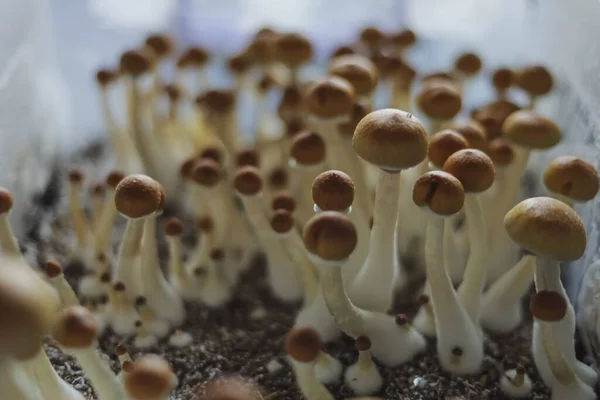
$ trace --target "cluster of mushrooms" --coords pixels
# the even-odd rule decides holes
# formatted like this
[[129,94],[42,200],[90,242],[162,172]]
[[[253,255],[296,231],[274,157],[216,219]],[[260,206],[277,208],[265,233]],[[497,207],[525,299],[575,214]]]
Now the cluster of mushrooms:
[[[82,262],[88,272],[73,291],[56,261],[49,261],[43,275],[27,265],[7,220],[13,199],[7,190],[0,191],[0,243],[4,265],[0,274],[0,388],[14,400],[79,400],[84,397],[59,378],[42,349],[42,339],[49,334],[80,363],[100,400],[165,400],[177,382],[166,361],[153,355],[132,360],[123,346],[117,349],[122,371],[116,376],[96,350],[98,336],[107,326],[142,350],[166,339],[173,346],[186,347],[193,335],[180,329],[186,320],[185,302],[199,302],[213,308],[227,306],[255,254],[265,254],[270,291],[281,301],[302,305],[284,343],[299,388],[307,400],[335,399],[324,385],[342,380],[358,396],[377,396],[385,384],[378,368],[404,365],[427,348],[426,338],[433,338],[441,368],[455,375],[477,375],[482,369],[486,332],[509,333],[523,323],[522,301],[535,281],[530,307],[534,320],[532,351],[539,374],[552,391],[552,399],[595,399],[596,371],[576,358],[574,346],[575,315],[560,279],[561,263],[580,259],[586,247],[586,233],[573,204],[591,201],[598,191],[598,174],[592,165],[578,157],[558,156],[547,167],[543,180],[550,196],[523,199],[521,183],[531,153],[554,147],[562,138],[558,125],[535,110],[536,100],[552,90],[553,78],[544,67],[498,68],[491,75],[497,98],[468,113],[462,112],[463,96],[468,96],[470,79],[481,72],[482,62],[475,53],[460,54],[451,70],[420,74],[403,57],[417,40],[410,29],[387,35],[372,27],[364,29],[355,43],[336,49],[320,77],[303,78],[314,54],[310,40],[300,34],[261,29],[244,49],[227,60],[234,88],[211,88],[207,73],[211,59],[208,51],[196,46],[180,52],[166,35],[151,35],[141,47],[122,53],[117,68],[97,72],[103,114],[116,165],[104,183],[87,186],[81,170],[69,171],[69,218],[76,240],[69,258]],[[390,315],[394,293],[412,283],[406,264],[424,268],[427,281],[419,295],[420,308],[412,321],[404,314]],[[205,386],[198,399],[252,400],[264,398],[259,389],[245,381],[230,377]],[[508,397],[525,398],[532,391],[532,382],[521,365],[505,372],[498,384]],[[359,360],[346,368],[321,346],[344,335],[354,338]],[[243,96],[252,98],[255,132],[241,132],[238,107]],[[200,237],[194,249],[185,252],[181,238],[190,220]],[[170,250],[163,273],[157,243],[159,221]],[[127,220],[117,254],[110,244],[118,216]],[[526,91],[531,102],[522,106],[510,101],[513,90]],[[173,205],[181,218],[160,219],[167,203]],[[373,97],[383,98],[390,108],[373,110]],[[268,101],[275,96],[280,99],[276,108]]]

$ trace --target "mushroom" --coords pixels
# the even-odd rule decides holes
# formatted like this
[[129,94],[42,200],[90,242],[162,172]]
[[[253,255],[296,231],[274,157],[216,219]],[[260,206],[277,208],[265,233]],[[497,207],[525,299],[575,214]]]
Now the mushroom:
[[395,366],[406,362],[425,349],[425,340],[415,329],[405,329],[397,325],[394,317],[384,313],[365,310],[354,305],[346,293],[341,272],[342,267],[347,264],[349,258],[356,247],[357,237],[356,231],[351,221],[341,213],[329,211],[324,211],[311,218],[305,227],[303,236],[305,245],[311,256],[319,268],[323,295],[328,309],[341,330],[355,339],[362,335],[370,338],[372,342],[372,355],[387,366]]
[[516,80],[518,86],[530,95],[530,104],[529,108],[533,109],[538,98],[550,92],[554,85],[552,74],[544,66],[538,65],[532,65],[517,71]]
[[337,56],[331,63],[329,67],[329,75],[338,76],[348,81],[354,88],[357,98],[358,103],[364,106],[370,111],[372,108],[372,96],[378,84],[378,73],[377,68],[370,59],[356,54]]
[[462,184],[465,194],[465,213],[468,221],[467,225],[470,250],[462,282],[458,290],[458,295],[473,323],[478,326],[479,320],[481,299],[486,280],[488,245],[489,239],[487,235],[487,229],[485,216],[479,194],[489,189],[494,181],[495,173],[493,162],[485,153],[474,149],[465,149],[453,153],[444,163],[443,170],[455,176]]
[[76,242],[74,250],[73,248],[72,258],[81,261],[87,269],[91,269],[93,257],[91,255],[91,248],[90,243],[92,239],[92,231],[80,200],[82,185],[84,177],[81,171],[74,169],[69,171],[69,187],[68,195],[69,205],[72,221],[72,226],[75,234]]
[[129,336],[135,333],[135,321],[138,321],[139,316],[131,300],[133,297],[127,291],[128,289],[124,283],[117,281],[112,286],[108,294],[109,302],[109,322],[114,332],[122,336]]
[[544,184],[552,196],[572,207],[577,202],[587,202],[592,200],[598,192],[599,186],[599,180],[598,173],[593,165],[580,158],[571,156],[560,156],[555,158],[548,164],[543,177]]
[[146,330],[150,332],[159,339],[166,337],[170,330],[170,326],[168,322],[162,319],[159,319],[153,311],[148,307],[147,302],[147,298],[144,296],[138,296],[135,300],[135,307],[141,321],[144,325]]
[[102,209],[106,203],[105,200],[105,188],[104,184],[100,183],[96,183],[91,187],[89,191],[91,199],[91,218],[90,223],[92,231],[95,231],[100,216],[102,212]]
[[[351,284],[349,289],[357,306],[372,311],[386,312],[391,308],[392,294],[399,270],[396,248],[395,232],[396,228],[400,187],[400,172],[420,164],[426,157],[428,140],[426,131],[421,121],[412,115],[399,110],[384,109],[372,112],[360,121],[356,128],[353,139],[353,147],[360,158],[379,168],[373,213],[374,223],[370,238],[369,253],[363,265]],[[351,286],[361,287],[356,290]]]
[[429,132],[437,132],[441,130],[447,122],[452,120],[458,114],[462,107],[462,101],[460,92],[455,84],[448,81],[444,81],[438,78],[423,82],[415,100],[419,108],[429,119]]
[[[580,258],[583,254],[586,246],[586,234],[582,221],[570,207],[558,200],[545,197],[535,197],[520,202],[507,213],[504,220],[504,225],[510,238],[522,247],[536,256],[535,283],[537,291],[546,290],[555,291],[563,297],[567,303],[566,314],[558,323],[552,325],[551,330],[555,341],[570,369],[574,371],[583,381],[594,387],[597,377],[595,371],[577,360],[574,347],[574,337],[576,325],[573,307],[567,300],[566,293],[560,278],[560,261],[573,261]],[[548,386],[552,386],[554,380],[543,352],[539,326],[534,323],[533,344],[534,359],[541,377]]]
[[112,170],[108,175],[106,179],[108,194],[106,195],[105,204],[102,209],[102,211],[94,230],[94,250],[96,254],[103,254],[107,252],[110,239],[110,234],[116,217],[118,212],[115,203],[115,190],[119,183],[125,178],[125,174],[123,172],[116,170]]
[[321,352],[321,341],[316,331],[308,327],[294,327],[287,334],[285,340],[285,350],[291,360],[297,384],[304,397],[308,400],[334,400],[334,398],[324,385],[317,379],[315,372],[315,364]]
[[169,282],[178,293],[185,299],[191,298],[190,293],[195,290],[193,283],[188,274],[188,270],[184,266],[182,259],[181,238],[184,229],[182,221],[175,217],[170,217],[164,224],[163,230],[169,247],[169,257],[167,269]]
[[197,93],[206,90],[208,80],[206,74],[207,72],[206,67],[210,58],[208,52],[201,47],[196,45],[188,48],[180,55],[176,63],[177,70],[176,73],[176,81],[180,84],[182,84],[182,75],[186,70],[192,72],[194,76],[193,83],[191,83],[190,93]]
[[552,379],[551,385],[552,393],[551,400],[573,399],[592,400],[598,398],[592,388],[586,384],[576,372],[566,356],[557,336],[554,327],[567,317],[569,306],[568,301],[561,293],[551,290],[540,290],[531,298],[530,307],[537,329],[534,339],[533,353],[536,364],[540,369],[538,361],[541,357],[547,359],[549,372]]
[[[72,386],[65,382],[57,373],[44,350],[40,350],[33,360],[29,362],[31,370],[40,390],[43,399],[48,400],[58,399],[65,400],[85,400],[85,397]],[[5,388],[3,385],[3,391],[6,395]],[[27,400],[21,397],[19,399]]]
[[13,232],[12,227],[8,218],[8,215],[13,205],[13,198],[10,192],[5,187],[0,187],[0,248],[4,256],[22,258],[23,256],[20,249],[19,244]]
[[174,334],[169,337],[169,345],[173,347],[181,348],[188,347],[193,341],[192,335],[190,333],[177,329]]
[[62,266],[56,261],[51,260],[46,263],[45,273],[53,284],[57,291],[61,300],[62,306],[66,307],[80,304],[79,299],[66,279],[64,275]]
[[58,322],[53,331],[53,336],[65,352],[75,357],[78,362],[91,382],[98,400],[123,400],[128,399],[120,383],[108,365],[101,357],[96,348],[98,332],[96,322],[92,314],[82,306],[72,306],[63,309]]
[[416,43],[417,39],[414,31],[409,28],[403,28],[395,34],[390,35],[389,39],[391,43],[398,55],[402,55],[407,49],[411,47]]
[[483,341],[477,325],[472,320],[465,307],[459,300],[444,266],[443,253],[443,240],[445,219],[456,213],[462,208],[464,201],[464,190],[460,181],[451,174],[440,171],[432,171],[423,175],[417,180],[413,189],[413,200],[416,205],[429,211],[425,247],[425,254],[427,281],[430,288],[429,296],[434,310],[437,341],[437,348],[438,358],[443,369],[456,374],[473,374],[480,370],[483,360]]
[[208,124],[212,130],[211,134],[215,137],[221,140],[229,156],[235,155],[239,149],[244,146],[241,142],[241,138],[238,134],[238,129],[236,116],[237,114],[237,102],[236,93],[231,90],[220,89],[211,89],[198,96],[195,101],[197,105],[204,111]]
[[239,92],[247,87],[249,75],[249,70],[251,69],[253,61],[251,55],[248,51],[241,51],[229,57],[227,61],[227,67],[230,72],[234,75],[235,81],[235,90]]
[[371,343],[368,337],[364,336],[360,336],[355,341],[355,346],[359,353],[357,362],[347,368],[344,377],[345,385],[349,387],[356,395],[363,396],[370,395],[379,392],[383,384],[383,379],[372,359],[370,351]]
[[335,358],[329,354],[321,350],[315,365],[315,374],[318,380],[323,384],[334,384],[338,383],[342,375],[343,371],[343,367],[340,361]]
[[172,39],[168,35],[160,33],[156,33],[148,36],[145,41],[145,46],[151,49],[157,61],[157,66],[154,71],[154,81],[155,93],[161,84],[160,69],[165,66],[165,62],[173,52],[175,46]]
[[505,371],[500,380],[500,388],[505,395],[511,398],[529,398],[533,385],[531,380],[522,366],[520,366],[515,369]]
[[310,40],[304,36],[298,33],[285,33],[276,36],[274,44],[274,53],[275,59],[286,66],[289,71],[289,77],[287,81],[293,84],[298,84],[299,79],[298,78],[300,67],[311,60],[313,56],[313,49]]
[[178,381],[168,362],[161,357],[154,355],[145,355],[134,361],[130,371],[124,378],[124,388],[128,395],[134,400],[166,400],[169,394],[176,386]]
[[505,100],[507,96],[507,92],[509,88],[513,86],[516,82],[516,76],[515,72],[511,69],[506,67],[500,67],[495,70],[492,75],[492,83],[495,89],[499,100]]
[[152,334],[145,328],[143,323],[140,319],[135,322],[136,334],[133,343],[134,347],[141,349],[146,349],[155,346],[158,342],[156,337]]
[[280,299],[287,301],[294,301],[300,299],[303,293],[299,278],[296,269],[283,249],[272,240],[274,235],[271,228],[270,223],[262,207],[261,198],[261,192],[263,185],[263,181],[258,170],[253,167],[247,166],[241,168],[236,171],[233,184],[237,194],[242,200],[248,219],[266,254],[268,262],[268,278],[271,289]]
[[463,82],[468,79],[472,79],[477,73],[479,73],[482,67],[482,62],[480,57],[476,54],[472,52],[466,52],[459,55],[456,59],[454,65],[454,70]]
[[385,35],[375,26],[366,26],[360,33],[359,37],[360,41],[367,49],[370,56],[378,55],[381,51],[381,47],[383,44],[385,39]]

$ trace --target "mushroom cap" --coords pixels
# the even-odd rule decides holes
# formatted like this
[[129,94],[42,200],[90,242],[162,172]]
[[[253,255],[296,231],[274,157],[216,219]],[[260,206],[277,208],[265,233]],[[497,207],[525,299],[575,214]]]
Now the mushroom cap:
[[285,210],[291,213],[295,211],[296,207],[296,201],[292,195],[288,192],[280,192],[274,196],[271,205],[274,211],[281,209]]
[[98,337],[98,326],[95,318],[91,312],[85,307],[76,305],[68,307],[62,310],[58,322],[53,331],[53,336],[56,341],[66,348],[76,349],[87,348],[91,346]]
[[461,135],[466,139],[468,143],[468,147],[474,148],[482,151],[486,149],[486,144],[487,140],[485,127],[478,122],[474,120],[470,120],[468,121],[457,121],[452,124],[451,129],[457,132]]
[[309,61],[313,55],[313,49],[310,41],[306,36],[296,33],[279,34],[275,40],[275,56],[277,60],[291,67],[296,67]]
[[271,75],[267,73],[264,73],[261,77],[257,84],[257,87],[260,93],[264,93],[266,92],[275,86],[277,86],[277,83]]
[[235,104],[235,100],[236,100],[234,91],[226,89],[211,89],[198,96],[196,103],[204,106],[211,112],[218,114],[226,113],[232,110]]
[[424,160],[427,154],[428,140],[428,135],[421,121],[413,115],[400,110],[392,109],[382,109],[370,113],[359,122],[354,133],[352,144],[354,149],[360,158],[383,169],[395,171],[410,168],[417,165]]
[[530,309],[534,317],[539,320],[546,322],[556,322],[563,319],[567,312],[568,304],[565,298],[559,293],[555,291],[546,290],[542,290],[533,295],[530,300]]
[[124,172],[117,170],[112,170],[108,175],[106,179],[106,184],[110,187],[114,189],[118,186],[118,185],[125,177],[126,176]]
[[416,35],[411,29],[405,28],[390,36],[391,42],[397,46],[406,47],[412,46],[416,41]]
[[270,186],[275,189],[282,189],[287,185],[288,181],[288,175],[287,170],[282,167],[276,167],[270,172],[268,181]]
[[249,52],[243,51],[238,53],[231,56],[227,61],[227,65],[230,71],[237,75],[241,75],[248,71],[252,65],[252,58]]
[[120,213],[130,218],[140,218],[148,215],[160,210],[164,201],[164,192],[162,186],[155,180],[145,175],[137,174],[126,176],[118,185],[115,190],[115,206]]
[[124,386],[128,394],[132,397],[138,400],[152,400],[166,396],[174,387],[176,383],[176,379],[167,361],[156,355],[145,355],[135,360],[129,373],[124,375]]
[[544,174],[544,183],[548,190],[554,193],[558,193],[576,201],[586,202],[593,199],[597,194],[599,187],[599,180],[598,173],[593,165],[580,158],[572,156],[559,156],[552,160],[547,167]]
[[84,177],[83,173],[80,170],[76,169],[71,169],[68,173],[68,178],[71,184],[79,184],[83,182]]
[[[119,343],[115,348],[115,355],[119,357],[124,355],[128,353],[128,350],[126,345],[122,343]],[[143,298],[145,305],[145,300],[146,300],[143,296],[139,296],[139,298]],[[137,304],[137,299],[136,302]]]
[[490,188],[493,183],[495,176],[495,171],[493,163],[489,156],[479,150],[473,149],[466,149],[455,152],[447,159],[443,166],[443,170],[453,175],[460,180],[465,192],[470,192],[477,193],[485,191]]
[[222,163],[224,156],[224,151],[221,145],[214,144],[206,147],[200,154],[199,159],[210,159],[216,162],[220,165]]
[[331,54],[331,59],[341,56],[356,54],[356,52],[351,46],[343,45],[334,49],[334,50]]
[[378,28],[374,26],[366,26],[360,33],[360,40],[366,44],[370,47],[376,47],[379,43],[385,39],[385,35]]
[[514,71],[509,68],[503,67],[497,69],[493,72],[492,79],[492,84],[496,89],[501,90],[507,89],[515,84],[516,79],[516,75]]
[[356,128],[358,124],[368,113],[367,108],[359,103],[355,103],[350,114],[350,117],[348,121],[339,124],[338,129],[340,134],[346,137],[352,137]]
[[233,184],[236,191],[243,195],[248,196],[256,195],[262,190],[263,184],[263,180],[258,169],[254,167],[250,166],[246,166],[237,169],[235,173],[234,180]]
[[12,208],[13,204],[13,198],[11,193],[6,188],[2,187],[0,187],[0,214],[5,214],[9,212]]
[[426,85],[422,85],[421,90],[417,93],[416,100],[417,105],[428,118],[439,120],[449,120],[453,118],[458,114],[462,107],[462,101],[460,92],[455,85],[443,82],[437,80]]
[[238,152],[236,156],[236,166],[239,167],[246,166],[250,166],[259,167],[259,156],[258,152],[254,149],[245,149]]
[[352,204],[354,200],[355,188],[352,179],[344,172],[336,170],[330,170],[324,172],[317,176],[312,185],[312,197],[315,204],[323,211],[343,211],[348,209]]
[[502,126],[502,130],[505,136],[512,142],[520,146],[533,149],[547,149],[552,147],[558,143],[561,139],[561,135],[560,128],[550,119],[540,115],[530,109],[525,109],[514,112],[507,117]]
[[368,351],[371,347],[371,343],[370,339],[366,336],[359,336],[355,341],[355,346],[358,351]]
[[553,87],[553,78],[550,72],[544,67],[540,65],[536,65],[530,66],[524,68],[517,73],[517,85],[531,95],[536,96],[543,95],[551,91]]
[[177,62],[177,66],[180,68],[191,67],[201,67],[205,65],[209,58],[208,52],[204,49],[198,46],[191,46],[184,51],[180,56]]
[[307,111],[311,114],[323,119],[339,117],[350,113],[354,104],[355,96],[355,90],[351,83],[341,77],[333,76],[324,79],[312,85],[308,90],[305,100]]
[[164,226],[164,232],[166,236],[179,236],[183,234],[184,228],[182,221],[179,218],[175,217],[171,217],[165,221]]
[[285,121],[294,117],[298,114],[302,112],[303,105],[304,101],[303,93],[297,86],[293,85],[288,85],[284,90],[282,97],[278,106],[278,114],[281,119]]
[[151,55],[149,51],[142,49],[135,49],[127,51],[121,55],[120,60],[120,69],[124,74],[128,74],[134,77],[137,77],[147,72],[151,69],[153,61],[153,55]]
[[431,84],[438,84],[442,83],[456,86],[460,83],[457,77],[453,73],[445,71],[436,71],[427,74],[421,77],[421,85],[424,87]]
[[0,271],[0,356],[8,355],[22,360],[31,358],[38,353],[42,345],[43,337],[51,331],[57,319],[60,306],[60,300],[54,288],[44,281],[40,279],[33,269],[18,259],[0,256],[2,267]]
[[317,332],[312,327],[293,327],[287,334],[285,338],[285,352],[298,362],[310,362],[316,359],[319,355],[321,351],[321,341]]
[[114,70],[108,69],[99,69],[96,73],[96,80],[99,85],[103,87],[107,86],[118,78],[118,72]]
[[263,398],[259,388],[255,383],[240,376],[235,375],[231,376],[219,377],[211,380],[202,386],[204,386],[198,394],[195,400],[260,400]]
[[289,232],[294,227],[295,223],[294,219],[289,211],[282,209],[277,209],[274,213],[271,219],[271,226],[273,230],[277,233],[281,234]]
[[515,155],[515,151],[508,141],[502,137],[497,137],[491,141],[488,145],[487,153],[490,158],[494,163],[495,165],[502,166],[507,166],[511,164],[514,159]]
[[334,261],[342,261],[349,257],[355,249],[357,242],[357,233],[353,224],[350,219],[341,213],[330,211],[325,211],[313,216],[306,224],[304,228],[303,235],[304,242],[306,247],[309,252],[325,260]]
[[164,34],[154,34],[147,37],[145,42],[146,46],[150,47],[154,52],[158,58],[163,58],[169,55],[173,49],[174,45],[172,39],[168,35]]
[[194,165],[190,174],[190,178],[196,183],[203,186],[208,187],[213,187],[222,180],[223,176],[223,172],[221,166],[216,162],[208,158],[204,158],[197,161]]
[[583,255],[586,245],[586,233],[582,221],[573,209],[561,201],[546,197],[537,197],[524,200],[512,208],[506,215],[504,219],[504,226],[511,239],[525,249],[541,257],[558,261],[570,261],[578,259]]
[[169,98],[170,101],[175,103],[176,102],[181,99],[183,93],[181,87],[179,86],[175,83],[170,83],[165,86],[164,89],[165,92]]
[[205,233],[209,233],[213,231],[214,227],[213,219],[210,217],[199,217],[197,221],[197,227],[199,231]]
[[498,136],[502,135],[502,126],[508,116],[520,109],[516,104],[505,100],[499,100],[488,104],[481,108],[473,111],[472,118],[481,124],[485,129],[488,140],[491,140]]
[[271,30],[272,31],[265,31],[261,32],[254,37],[247,50],[255,62],[262,64],[268,63],[275,58],[276,50],[276,42],[279,36],[279,34]]
[[371,60],[361,55],[353,54],[336,57],[332,62],[329,69],[329,73],[335,76],[339,76],[345,79],[352,84],[357,95],[362,96],[370,95],[374,91],[377,86],[378,80],[378,70]]
[[477,54],[470,52],[460,54],[455,61],[455,69],[468,76],[471,76],[476,74],[481,70],[482,64],[481,58]]
[[326,152],[325,142],[319,134],[311,131],[305,131],[296,135],[295,135],[290,144],[290,156],[299,164],[305,166],[316,165],[321,163],[325,160]]
[[190,179],[191,177],[191,173],[198,159],[195,155],[184,160],[180,166],[179,172],[181,177],[185,179]]
[[53,260],[49,260],[46,264],[45,272],[48,277],[52,279],[52,278],[56,278],[58,276],[63,273],[63,267],[57,262]]
[[436,214],[444,216],[455,214],[463,207],[464,201],[464,190],[459,180],[451,174],[441,171],[431,171],[422,175],[417,179],[413,188],[413,200],[416,205],[420,207],[427,207]]
[[428,158],[435,166],[439,167],[443,166],[448,157],[454,153],[460,150],[466,149],[469,145],[466,139],[455,131],[450,129],[446,129],[436,133],[429,139],[428,154]]
[[286,121],[285,122],[286,128],[285,128],[287,136],[291,138],[296,136],[298,134],[303,131],[305,127],[304,120],[301,118],[293,118]]

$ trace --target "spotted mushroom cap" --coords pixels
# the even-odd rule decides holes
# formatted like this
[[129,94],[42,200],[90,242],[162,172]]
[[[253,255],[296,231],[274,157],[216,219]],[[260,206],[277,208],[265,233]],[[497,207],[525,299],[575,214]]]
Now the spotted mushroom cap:
[[561,133],[559,127],[551,120],[529,109],[515,111],[507,117],[502,126],[502,130],[507,139],[519,146],[532,149],[547,149],[556,145],[561,139]]
[[546,188],[551,192],[560,194],[576,201],[584,202],[592,200],[598,192],[599,186],[599,180],[598,173],[594,166],[586,161],[580,158],[572,156],[560,156],[553,159],[546,168],[543,179]]
[[120,213],[130,218],[140,218],[156,212],[160,210],[164,202],[164,191],[161,185],[153,179],[145,175],[137,174],[125,177],[117,186],[115,190],[115,206]]
[[124,376],[124,387],[129,396],[137,400],[154,400],[159,398],[163,398],[175,387],[177,380],[170,367],[169,363],[162,358],[156,355],[145,355],[134,361],[130,372]]
[[327,211],[345,211],[353,204],[355,190],[353,181],[346,173],[336,170],[330,170],[324,172],[317,176],[312,186],[312,195],[314,203],[322,210]]
[[459,180],[451,174],[441,171],[430,171],[417,179],[413,188],[413,200],[416,205],[420,207],[427,207],[434,213],[438,215],[445,216],[456,214],[463,207],[464,201],[464,190]]
[[489,156],[479,150],[473,149],[464,149],[456,152],[449,156],[443,166],[443,170],[453,175],[460,180],[464,188],[465,192],[479,193],[485,191],[490,188],[493,183],[495,176],[495,171],[493,163]]
[[320,118],[326,119],[344,116],[350,113],[354,104],[355,98],[355,90],[351,83],[341,77],[333,76],[324,79],[312,85],[306,94],[305,103],[308,112]]
[[427,154],[428,140],[428,135],[421,121],[413,115],[400,110],[392,109],[382,109],[370,113],[359,122],[354,133],[352,145],[358,156],[364,160],[385,170],[396,171],[413,167],[417,165],[424,160]]
[[304,242],[306,247],[309,252],[325,260],[332,261],[341,261],[346,259],[351,255],[355,248],[357,243],[357,233],[353,224],[350,219],[341,213],[330,211],[324,211],[312,217],[305,225],[303,235]]
[[583,255],[586,245],[586,234],[584,226],[580,218],[573,209],[561,201],[546,197],[535,197],[524,200],[512,208],[506,215],[504,219],[504,226],[511,239],[525,249],[538,256],[557,261],[570,261],[578,259]]

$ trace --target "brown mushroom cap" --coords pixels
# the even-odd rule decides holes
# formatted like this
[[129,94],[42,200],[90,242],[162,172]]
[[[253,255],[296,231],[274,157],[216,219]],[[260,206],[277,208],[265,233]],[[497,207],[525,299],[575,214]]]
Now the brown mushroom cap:
[[109,174],[106,179],[106,184],[110,187],[114,189],[118,186],[118,185],[125,177],[125,173],[121,171],[116,170],[112,170]]
[[349,257],[355,249],[357,242],[357,233],[353,224],[350,219],[341,213],[330,211],[324,211],[312,217],[306,224],[304,228],[303,237],[305,245],[308,251],[325,260],[334,261],[340,261]]
[[9,212],[12,208],[13,204],[13,198],[11,193],[6,188],[2,187],[0,187],[0,214],[5,214]]
[[591,200],[596,196],[599,188],[599,180],[598,173],[593,165],[580,158],[571,156],[559,156],[552,160],[547,167],[544,176],[544,183],[548,190],[568,197],[573,200],[583,202]]
[[254,61],[260,64],[264,64],[270,62],[275,58],[276,48],[276,44],[279,34],[271,30],[267,30],[257,33],[248,47],[247,51],[251,56]]
[[207,110],[216,114],[222,114],[232,111],[235,104],[235,94],[232,90],[222,89],[212,89],[207,91],[196,99],[196,104],[205,106]]
[[330,170],[324,172],[317,176],[312,186],[312,198],[316,205],[323,211],[345,211],[351,206],[354,200],[355,189],[352,179],[345,172],[334,170]]
[[359,103],[355,103],[350,114],[350,119],[346,122],[340,123],[338,127],[339,133],[346,137],[352,137],[356,128],[358,124],[368,113],[367,108]]
[[421,111],[431,119],[442,120],[449,120],[455,117],[462,108],[462,101],[460,92],[456,86],[451,84],[445,83],[438,80],[422,86],[420,91],[416,94],[416,102]]
[[120,213],[130,218],[140,218],[148,215],[160,210],[164,199],[163,188],[157,181],[145,175],[136,174],[125,177],[117,186],[115,190],[115,206]]
[[359,336],[355,341],[355,346],[358,351],[368,351],[371,347],[371,342],[369,338],[365,336]]
[[268,181],[271,188],[278,189],[283,189],[287,185],[288,181],[288,173],[286,169],[282,167],[276,167],[270,172]]
[[152,400],[166,396],[174,387],[176,379],[167,361],[156,355],[145,355],[134,361],[132,369],[128,374],[124,375],[124,386],[129,396],[139,400]]
[[411,29],[405,28],[390,36],[391,41],[394,45],[402,47],[407,47],[411,46],[416,43],[416,35]]
[[563,319],[567,312],[568,304],[564,297],[558,292],[547,290],[542,290],[533,295],[530,300],[530,309],[534,317],[539,320],[546,322],[556,322]]
[[368,96],[374,91],[377,86],[378,80],[378,72],[377,68],[372,61],[365,57],[360,55],[350,55],[340,56],[334,59],[330,65],[329,72],[331,75],[338,76],[345,79],[352,84],[357,95],[362,96]]
[[45,272],[48,277],[52,279],[52,278],[56,278],[58,276],[63,273],[63,267],[57,262],[53,260],[49,260],[46,264]]
[[277,110],[280,118],[285,121],[291,119],[295,117],[302,112],[304,100],[302,91],[296,85],[290,85],[285,88]]
[[436,166],[439,167],[443,166],[448,157],[456,152],[468,148],[468,141],[462,136],[453,130],[447,129],[436,133],[429,139],[428,156],[429,160]]
[[277,209],[274,213],[271,219],[271,226],[274,232],[279,234],[283,234],[291,231],[295,224],[294,219],[289,211],[282,209]]
[[213,187],[220,182],[223,176],[223,172],[221,166],[216,162],[210,159],[206,158],[205,159],[201,159],[195,163],[190,174],[190,178],[196,183],[203,186],[209,187]]
[[502,67],[497,69],[493,72],[492,79],[492,83],[495,88],[499,90],[503,90],[507,89],[515,84],[516,79],[516,75],[514,71],[508,68]]
[[208,382],[199,386],[202,388],[198,393],[194,400],[259,400],[263,399],[259,387],[253,382],[240,376],[235,375],[233,376],[225,376],[212,379]]
[[299,164],[305,166],[316,165],[321,163],[325,160],[326,152],[325,143],[320,135],[311,131],[306,131],[296,135],[292,140],[290,147],[290,156]]
[[355,91],[351,83],[344,79],[336,76],[332,76],[320,81],[312,85],[309,89],[306,96],[305,101],[308,112],[320,118],[333,118],[343,116],[350,113],[354,104],[355,96]]
[[146,46],[150,47],[159,59],[165,57],[169,55],[173,49],[174,45],[172,39],[168,35],[162,34],[153,34],[148,37],[145,42]]
[[199,231],[204,233],[208,233],[212,232],[214,228],[214,224],[212,218],[208,217],[199,217],[196,224]]
[[546,197],[537,197],[524,200],[511,209],[504,218],[504,226],[512,240],[530,252],[542,257],[558,261],[571,261],[579,258],[583,255],[586,245],[586,233],[582,221],[573,209],[561,201]]
[[120,68],[123,73],[128,74],[134,77],[137,77],[149,71],[151,67],[153,62],[152,57],[148,51],[144,51],[144,49],[136,49],[127,51],[121,55],[120,62]]
[[259,156],[258,152],[254,149],[245,149],[238,152],[236,156],[236,167],[249,166],[259,167]]
[[487,140],[485,128],[478,122],[474,120],[470,120],[468,121],[459,121],[453,123],[451,129],[452,129],[461,135],[466,139],[468,143],[468,147],[474,148],[482,151],[486,149],[486,144]]
[[263,184],[263,180],[261,176],[259,171],[255,167],[249,166],[245,166],[236,170],[233,183],[235,190],[241,194],[246,196],[250,196],[258,194],[262,190]]
[[560,128],[550,119],[540,115],[529,109],[516,111],[507,117],[502,126],[502,130],[505,136],[512,142],[520,146],[533,149],[547,149],[557,144],[561,138]]
[[495,165],[502,166],[507,166],[511,164],[514,159],[515,155],[515,151],[508,141],[502,137],[497,137],[490,142],[488,146],[487,153]]
[[184,227],[182,222],[179,218],[175,217],[170,217],[164,224],[164,232],[166,236],[179,236],[183,234]]
[[62,310],[59,320],[53,331],[53,338],[65,348],[70,348],[77,349],[90,347],[98,337],[98,328],[96,320],[89,310],[82,306],[71,306]]
[[293,196],[288,192],[281,192],[274,196],[272,201],[271,206],[274,211],[281,209],[285,210],[291,213],[295,211],[296,207],[296,202]]
[[493,183],[495,176],[495,169],[492,161],[486,154],[479,150],[473,149],[464,149],[452,154],[446,161],[443,166],[443,170],[455,176],[461,183],[466,192],[477,193],[485,191],[490,188]]
[[526,67],[517,73],[517,82],[518,86],[533,96],[538,96],[546,94],[552,90],[553,86],[553,78],[549,71],[545,67],[538,65]]
[[413,188],[413,200],[416,205],[420,207],[427,207],[436,214],[444,216],[455,214],[463,207],[464,201],[464,190],[459,180],[451,174],[441,171],[430,171],[417,179]]
[[485,129],[489,141],[499,136],[502,135],[502,126],[508,116],[520,109],[516,104],[505,100],[499,100],[488,104],[482,108],[477,110],[474,110],[472,114],[472,118],[481,124]]
[[293,327],[287,334],[285,338],[285,352],[298,362],[312,362],[318,357],[321,351],[321,342],[318,334],[312,327]]
[[376,27],[372,26],[368,26],[363,29],[360,33],[360,40],[372,49],[378,47],[385,37],[385,35]]
[[43,337],[51,331],[57,319],[60,306],[60,300],[54,288],[40,279],[33,269],[18,259],[0,256],[0,261],[2,265],[0,269],[0,356],[9,356],[21,359],[29,359],[36,355],[41,348]]
[[182,53],[179,58],[176,65],[180,68],[193,67],[201,67],[205,65],[209,59],[209,55],[207,51],[202,48],[198,46],[191,46]]
[[471,76],[476,74],[481,70],[482,64],[481,58],[476,54],[471,52],[467,52],[459,55],[455,61],[455,69],[468,76]]
[[68,172],[68,178],[71,184],[79,184],[83,182],[84,176],[82,172],[77,169],[73,169]]
[[220,165],[222,163],[224,156],[224,151],[222,146],[218,145],[210,145],[205,148],[201,153],[199,157],[201,159],[210,159],[214,161]]
[[421,121],[413,115],[400,110],[392,109],[382,109],[370,113],[361,120],[357,126],[353,138],[353,147],[360,158],[385,170],[397,171],[415,166],[424,160],[427,154],[428,140],[427,133]]
[[169,98],[170,101],[174,103],[178,102],[180,100],[182,96],[182,89],[175,83],[170,83],[172,84],[167,84],[164,88],[165,93],[166,93]]
[[96,72],[96,80],[98,84],[102,87],[106,87],[107,86],[118,78],[118,72],[110,69],[101,69]]
[[355,54],[357,52],[350,46],[343,45],[338,47],[331,53],[331,59],[333,59],[340,56]]
[[252,58],[249,52],[244,51],[233,55],[227,60],[227,66],[231,72],[237,75],[241,75],[245,73],[249,70],[252,65]]
[[291,67],[296,67],[309,61],[313,55],[313,50],[312,45],[309,39],[302,35],[297,33],[280,34],[276,37],[274,45],[276,59],[281,62]]

